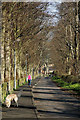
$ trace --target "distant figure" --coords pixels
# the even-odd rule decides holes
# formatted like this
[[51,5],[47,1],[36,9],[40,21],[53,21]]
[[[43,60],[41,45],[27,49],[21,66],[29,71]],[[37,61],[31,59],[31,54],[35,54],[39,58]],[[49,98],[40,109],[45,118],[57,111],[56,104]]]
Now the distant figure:
[[28,75],[28,85],[31,86],[31,79],[32,81],[31,75]]

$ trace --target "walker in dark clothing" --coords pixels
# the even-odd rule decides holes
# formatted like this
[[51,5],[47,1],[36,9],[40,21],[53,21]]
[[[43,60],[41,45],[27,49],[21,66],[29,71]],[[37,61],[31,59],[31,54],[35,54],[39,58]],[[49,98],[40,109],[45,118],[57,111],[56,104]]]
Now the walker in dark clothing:
[[28,85],[31,85],[31,79],[28,79]]

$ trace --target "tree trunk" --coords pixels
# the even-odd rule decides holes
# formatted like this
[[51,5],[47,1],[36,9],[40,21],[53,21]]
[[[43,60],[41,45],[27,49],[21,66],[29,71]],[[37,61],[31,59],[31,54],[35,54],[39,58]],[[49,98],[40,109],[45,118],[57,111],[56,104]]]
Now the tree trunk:
[[78,9],[78,0],[76,3],[76,9],[75,7],[76,13],[76,24],[75,29],[76,27],[75,34],[75,40],[74,38],[75,42],[75,57],[77,63],[79,59],[79,40],[78,33],[79,35],[78,30],[78,26],[79,28],[78,23],[79,25],[78,21],[79,22]]

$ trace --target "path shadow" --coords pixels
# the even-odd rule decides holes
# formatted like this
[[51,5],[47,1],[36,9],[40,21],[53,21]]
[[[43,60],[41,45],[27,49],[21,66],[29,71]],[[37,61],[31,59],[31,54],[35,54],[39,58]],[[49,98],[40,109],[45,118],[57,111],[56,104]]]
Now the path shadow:
[[[68,95],[72,95],[71,93],[61,93],[63,92],[58,93],[54,92],[56,93],[48,92],[43,92],[37,91],[33,91],[33,93],[37,93],[44,94],[57,94]],[[73,94],[73,96],[74,95],[76,94]]]
[[71,100],[61,99],[63,100],[59,99],[53,99],[41,98],[34,97],[34,100],[38,100],[49,101],[62,102],[68,102],[80,104],[80,101]]
[[[54,89],[54,86],[52,90],[52,88],[35,88],[33,89],[45,90],[49,90],[58,91],[62,90],[60,91],[65,91],[74,90],[72,89]],[[50,85],[49,87],[51,87]]]
[[30,109],[36,109],[36,107],[34,106],[27,106],[19,105],[18,108],[23,108],[27,109],[25,108]]
[[37,93],[44,94],[58,94],[56,93],[44,92],[37,91],[33,91],[33,93]]
[[25,89],[23,89],[23,91],[29,91],[29,92],[33,90],[29,89],[31,90]]
[[28,97],[32,98],[34,96],[28,95],[21,95],[21,97],[27,97],[30,98]]
[[37,111],[43,114],[46,113],[44,114],[49,114],[47,113],[52,114],[56,114],[60,115],[58,114],[69,117],[73,117],[80,118],[80,115],[76,113],[74,114],[75,113],[71,113],[71,111],[67,111],[66,113],[66,111],[62,111],[58,112],[57,110],[57,112],[53,111],[40,110]]
[[[25,108],[30,109],[36,109],[36,107],[34,106],[30,106],[18,105],[18,108],[17,106],[12,104],[10,107],[10,108],[8,108],[4,105],[2,106],[2,110],[3,112],[10,111],[11,111],[11,107],[12,108],[16,109],[15,108],[19,109],[22,108],[27,109]],[[4,110],[4,108],[5,108],[5,109]],[[13,109],[12,110],[13,112]]]

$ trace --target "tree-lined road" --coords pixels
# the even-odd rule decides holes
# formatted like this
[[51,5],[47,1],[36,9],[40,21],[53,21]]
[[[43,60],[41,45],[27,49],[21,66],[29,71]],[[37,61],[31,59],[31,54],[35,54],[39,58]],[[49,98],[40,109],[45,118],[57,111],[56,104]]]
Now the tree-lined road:
[[[3,118],[38,118],[75,118],[79,118],[80,109],[80,101],[73,97],[68,93],[63,91],[52,82],[51,79],[43,77],[35,79],[37,76],[48,74],[50,73],[50,69],[47,65],[54,64],[53,71],[55,75],[63,77],[66,82],[73,83],[74,89],[77,84],[77,90],[79,90],[80,82],[80,26],[80,1],[72,2],[49,2],[44,2],[2,2],[2,32],[0,56],[1,61],[0,80],[1,85],[2,89],[2,102],[4,101],[5,97],[8,92],[10,93],[19,86],[22,85],[19,89],[23,89],[21,97],[19,99],[19,108],[15,107],[12,105],[9,109],[3,106]],[[29,88],[28,85],[23,85],[25,82],[25,78],[30,74],[34,79],[32,83],[32,88]],[[19,93],[18,89],[14,92]]]

